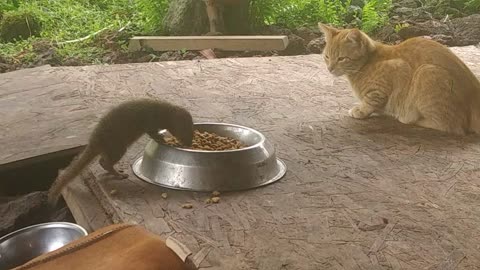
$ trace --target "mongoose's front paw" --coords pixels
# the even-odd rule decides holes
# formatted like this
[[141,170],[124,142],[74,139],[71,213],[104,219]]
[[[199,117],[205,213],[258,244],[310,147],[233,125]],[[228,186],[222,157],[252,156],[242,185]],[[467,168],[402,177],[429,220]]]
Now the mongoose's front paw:
[[358,119],[362,119],[367,118],[370,114],[363,111],[361,106],[356,106],[351,109],[350,108],[349,112],[348,112],[351,117]]

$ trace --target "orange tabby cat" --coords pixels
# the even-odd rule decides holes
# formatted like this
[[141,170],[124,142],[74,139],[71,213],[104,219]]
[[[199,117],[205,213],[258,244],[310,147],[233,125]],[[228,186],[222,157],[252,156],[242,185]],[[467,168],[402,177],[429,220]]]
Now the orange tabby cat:
[[480,133],[480,82],[466,65],[446,47],[436,42],[422,38],[411,38],[398,45],[390,46],[374,41],[361,31],[357,29],[350,29],[340,30],[319,23],[319,27],[325,36],[326,46],[324,50],[324,58],[330,72],[336,76],[346,75],[356,95],[362,103],[354,107],[349,111],[349,115],[354,118],[361,119],[368,118],[373,112],[386,114],[394,117],[403,123],[416,125],[459,135],[463,135],[469,132]]

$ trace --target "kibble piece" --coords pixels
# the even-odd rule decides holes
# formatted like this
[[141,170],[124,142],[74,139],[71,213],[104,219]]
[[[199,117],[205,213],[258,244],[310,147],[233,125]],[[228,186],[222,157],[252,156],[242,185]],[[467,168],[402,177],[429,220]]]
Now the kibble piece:
[[213,201],[209,198],[205,200],[206,205],[207,204],[211,204],[212,202]]
[[186,203],[182,205],[182,208],[186,209],[190,209],[194,207],[193,206],[191,203]]
[[219,203],[220,199],[220,197],[212,197],[211,199],[212,203]]
[[167,193],[162,193],[161,196],[163,199],[167,199],[168,195]]
[[220,196],[220,192],[218,191],[213,191],[212,194],[212,196],[216,197]]

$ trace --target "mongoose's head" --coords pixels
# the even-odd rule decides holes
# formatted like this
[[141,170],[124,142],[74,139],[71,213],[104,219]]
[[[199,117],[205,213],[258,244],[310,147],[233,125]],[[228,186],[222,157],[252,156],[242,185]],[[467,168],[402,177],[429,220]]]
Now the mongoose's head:
[[183,145],[187,146],[191,146],[192,144],[194,133],[193,120],[191,114],[186,110],[182,108],[177,108],[173,113],[173,117],[169,120],[171,121],[170,125],[169,132],[179,140]]

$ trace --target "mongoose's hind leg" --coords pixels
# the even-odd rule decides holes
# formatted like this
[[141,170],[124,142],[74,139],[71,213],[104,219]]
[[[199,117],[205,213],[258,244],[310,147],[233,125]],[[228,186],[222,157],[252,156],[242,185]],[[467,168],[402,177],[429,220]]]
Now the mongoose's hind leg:
[[119,178],[123,179],[128,178],[128,174],[118,172],[114,167],[115,164],[122,158],[126,151],[126,149],[117,149],[109,153],[103,152],[99,161],[99,162],[103,169],[104,169],[113,175]]

